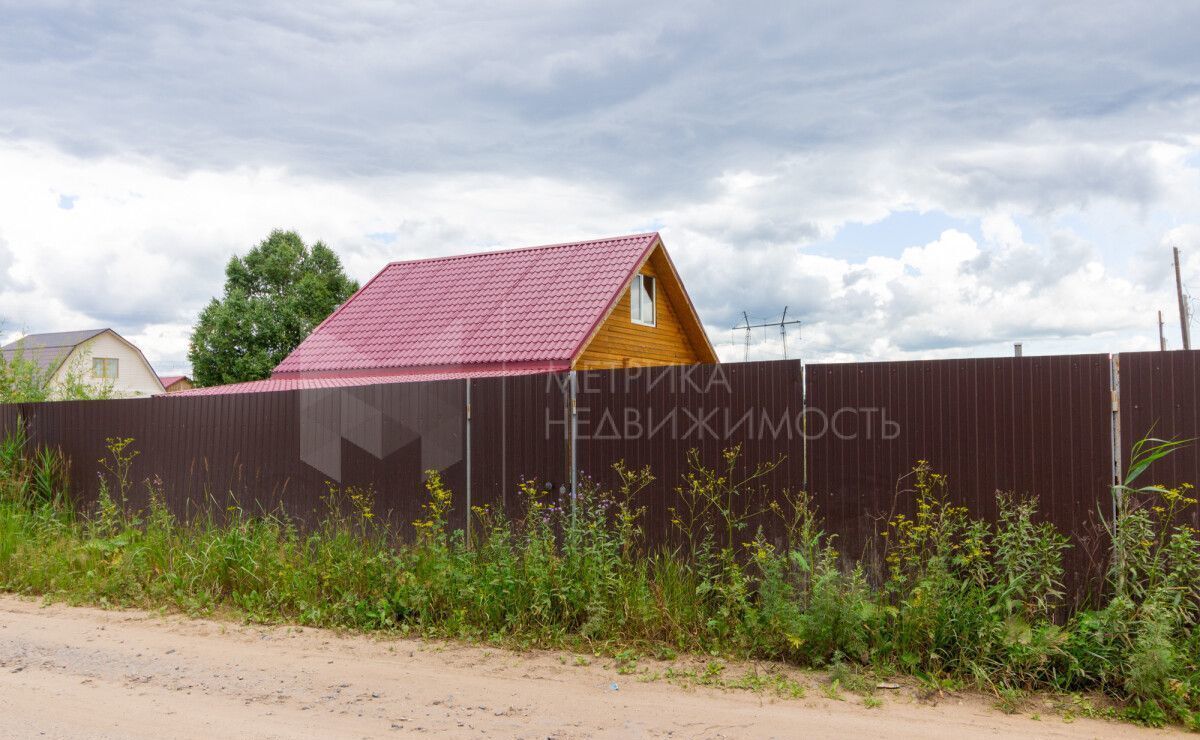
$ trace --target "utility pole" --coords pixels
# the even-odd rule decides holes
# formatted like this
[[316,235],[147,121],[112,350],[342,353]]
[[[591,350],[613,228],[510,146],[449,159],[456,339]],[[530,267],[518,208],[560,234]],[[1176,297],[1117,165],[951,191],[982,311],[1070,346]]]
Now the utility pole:
[[1158,327],[1160,343],[1160,351],[1166,351],[1166,340],[1164,332],[1164,323],[1162,310],[1158,310]]
[[786,305],[783,314],[779,321],[774,321],[757,324],[750,324],[747,312],[743,312],[744,323],[733,327],[734,330],[745,329],[744,352],[744,361],[748,361],[751,333],[752,328],[774,327],[778,325],[783,341],[784,359],[787,359],[787,350],[786,327],[792,325],[799,325],[803,322],[799,320],[787,320],[786,316],[788,308]]
[[1187,304],[1182,285],[1180,262],[1180,251],[1178,247],[1173,247],[1174,265],[1177,289],[1177,297],[1180,315],[1182,341],[1184,350],[1190,350],[1190,329],[1189,325]]

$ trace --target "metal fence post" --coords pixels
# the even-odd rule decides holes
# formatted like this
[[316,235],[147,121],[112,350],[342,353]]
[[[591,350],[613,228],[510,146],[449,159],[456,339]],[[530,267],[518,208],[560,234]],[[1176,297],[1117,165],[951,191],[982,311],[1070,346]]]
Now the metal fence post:
[[471,525],[472,511],[472,494],[471,439],[472,414],[471,405],[471,381],[468,377],[465,381],[465,435],[464,439],[465,453],[465,480],[466,516],[465,530],[467,547],[471,547],[472,541],[472,529]]
[[800,358],[800,381],[801,385],[800,400],[802,447],[802,486],[805,492],[809,492],[808,474],[809,468],[809,453],[807,417],[808,403],[807,393],[806,364]]
[[570,383],[570,447],[569,451],[570,463],[570,491],[572,511],[572,517],[575,516],[577,493],[577,478],[578,474],[577,455],[578,425],[577,405],[578,383],[577,371],[573,370],[569,373]]
[[1110,359],[1111,421],[1110,433],[1112,441],[1112,505],[1113,525],[1115,528],[1118,509],[1118,500],[1123,494],[1121,487],[1123,475],[1121,433],[1120,358],[1119,354],[1111,354]]

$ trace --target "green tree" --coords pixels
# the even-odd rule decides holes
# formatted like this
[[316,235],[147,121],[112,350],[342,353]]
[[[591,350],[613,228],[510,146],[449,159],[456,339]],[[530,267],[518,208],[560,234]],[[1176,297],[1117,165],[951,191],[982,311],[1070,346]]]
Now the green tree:
[[231,258],[226,268],[226,280],[223,298],[213,299],[200,315],[191,338],[189,352],[195,383],[204,386],[263,379],[323,320],[358,289],[358,284],[347,277],[336,254],[319,240],[309,248],[295,232],[276,230],[245,256]]

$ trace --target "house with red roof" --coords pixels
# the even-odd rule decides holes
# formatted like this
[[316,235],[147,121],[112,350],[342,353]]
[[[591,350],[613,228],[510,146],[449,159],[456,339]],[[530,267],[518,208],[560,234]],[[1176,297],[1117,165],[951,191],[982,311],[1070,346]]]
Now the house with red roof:
[[194,386],[191,379],[184,375],[172,375],[170,376],[159,376],[159,379],[167,393],[175,393],[192,389]]
[[344,386],[406,381],[718,362],[716,354],[658,232],[604,239],[390,263],[314,330],[274,371],[268,380],[186,391],[185,395]]

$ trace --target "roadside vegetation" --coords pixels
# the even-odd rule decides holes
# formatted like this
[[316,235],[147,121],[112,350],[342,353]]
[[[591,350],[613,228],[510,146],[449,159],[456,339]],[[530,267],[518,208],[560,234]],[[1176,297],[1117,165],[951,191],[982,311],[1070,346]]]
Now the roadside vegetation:
[[[133,439],[110,439],[99,504],[85,513],[72,508],[60,457],[50,450],[31,450],[19,433],[0,444],[0,589],[79,603],[177,609],[191,614],[230,613],[252,620],[580,649],[614,658],[624,673],[635,673],[639,656],[666,657],[681,653],[775,661],[830,670],[829,695],[860,691],[869,707],[879,704],[869,690],[886,676],[913,676],[929,687],[974,686],[992,692],[1003,706],[1015,709],[1029,692],[1102,692],[1116,702],[1122,717],[1149,725],[1176,723],[1200,730],[1200,538],[1184,521],[1197,504],[1190,488],[1134,487],[1150,462],[1170,453],[1178,443],[1145,440],[1136,447],[1127,484],[1117,488],[1105,589],[1091,607],[1071,612],[1065,607],[1062,558],[1068,539],[1038,518],[1035,502],[1013,496],[1001,497],[998,521],[990,524],[951,504],[947,479],[920,463],[913,474],[911,515],[892,517],[881,534],[882,568],[848,567],[807,495],[779,494],[755,516],[779,517],[787,537],[778,545],[761,536],[741,504],[765,469],[739,477],[737,448],[711,468],[692,453],[692,470],[680,484],[673,519],[679,548],[646,548],[643,494],[652,472],[615,466],[621,484],[612,491],[586,484],[572,507],[531,481],[521,484],[519,515],[475,509],[473,542],[447,527],[453,497],[436,473],[428,473],[425,509],[406,545],[382,524],[369,490],[330,488],[327,514],[318,525],[303,530],[287,517],[253,515],[235,506],[186,523],[169,514],[156,483],[134,481],[130,472],[136,452]],[[724,686],[720,662],[682,679]],[[135,486],[149,486],[149,507],[135,512],[127,503]]]

